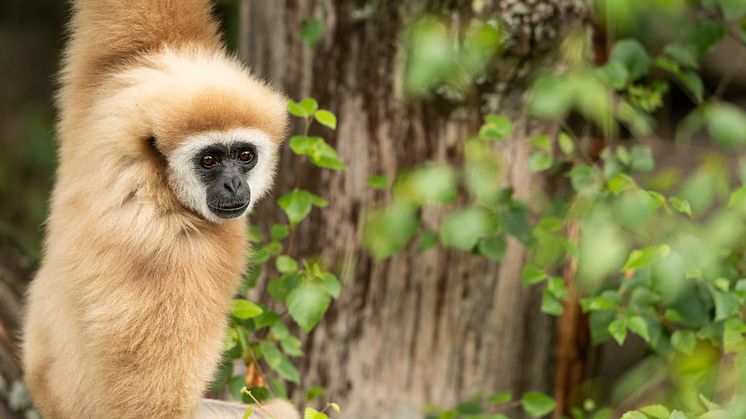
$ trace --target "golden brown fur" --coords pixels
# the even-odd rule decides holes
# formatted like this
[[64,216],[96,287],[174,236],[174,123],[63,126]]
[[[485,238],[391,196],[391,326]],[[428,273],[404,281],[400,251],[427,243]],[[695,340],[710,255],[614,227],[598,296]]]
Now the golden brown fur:
[[222,51],[208,0],[76,0],[69,44],[66,53],[58,104],[61,114],[58,127],[60,164],[52,197],[44,259],[30,290],[24,337],[24,361],[28,384],[36,405],[46,418],[182,418],[193,414],[219,360],[229,303],[245,264],[247,248],[246,226],[243,218],[213,224],[184,206],[169,188],[166,161],[171,153],[190,136],[203,132],[245,128],[262,130],[278,144],[283,138],[286,122],[284,98],[254,78]]

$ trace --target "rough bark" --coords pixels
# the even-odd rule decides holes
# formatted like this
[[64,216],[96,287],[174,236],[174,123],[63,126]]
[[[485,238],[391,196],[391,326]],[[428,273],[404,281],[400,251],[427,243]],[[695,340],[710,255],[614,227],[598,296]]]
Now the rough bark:
[[[527,85],[535,69],[552,65],[553,54],[567,25],[571,25],[582,12],[581,2],[572,0],[424,1],[405,2],[329,0],[315,2],[243,0],[241,53],[255,71],[297,99],[310,95],[339,115],[339,127],[335,134],[319,130],[335,146],[350,169],[340,174],[304,166],[286,149],[282,159],[276,190],[285,192],[299,184],[331,200],[331,206],[314,214],[295,234],[294,254],[321,255],[342,276],[343,294],[305,343],[304,385],[325,385],[330,399],[341,403],[347,418],[419,418],[426,403],[447,407],[475,396],[508,389],[518,394],[526,390],[551,391],[553,322],[539,312],[540,294],[519,282],[527,251],[517,240],[510,239],[505,259],[499,264],[466,253],[436,248],[421,254],[412,246],[385,262],[376,262],[360,247],[367,210],[389,199],[386,193],[367,187],[366,178],[374,174],[393,178],[398,172],[431,159],[459,163],[462,141],[476,133],[486,112],[503,114],[514,120],[515,134],[501,145],[506,164],[507,183],[515,189],[515,198],[531,203],[544,183],[528,171],[529,138],[539,133],[555,133],[556,127],[529,120],[524,109]],[[440,96],[425,100],[409,100],[402,94],[402,30],[418,17],[432,10],[442,11],[461,24],[474,17],[501,18],[510,34],[506,54],[494,70],[495,76],[475,88],[479,94],[456,104]],[[302,21],[312,16],[323,20],[327,31],[314,52],[302,43],[299,33]],[[436,229],[444,214],[439,210],[427,210],[422,214],[425,224]],[[283,220],[270,204],[263,209],[258,220]]]

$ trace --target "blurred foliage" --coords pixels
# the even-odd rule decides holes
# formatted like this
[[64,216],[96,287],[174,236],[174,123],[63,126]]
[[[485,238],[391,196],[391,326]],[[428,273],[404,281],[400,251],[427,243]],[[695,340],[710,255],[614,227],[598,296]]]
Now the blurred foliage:
[[445,89],[456,95],[461,95],[470,87],[473,81],[484,75],[488,65],[499,49],[503,35],[496,21],[484,22],[476,21],[459,34],[454,34],[444,18],[429,16],[414,23],[406,35],[406,42],[408,59],[406,73],[406,86],[410,95],[423,95],[436,88]]
[[[581,405],[571,407],[572,418],[612,418],[621,406],[642,406],[624,414],[623,418],[746,418],[746,398],[741,391],[746,382],[746,243],[742,238],[746,229],[746,159],[740,158],[746,147],[746,112],[721,98],[726,82],[711,92],[702,80],[700,62],[707,53],[728,37],[746,47],[746,0],[658,0],[652,1],[594,0],[592,14],[599,28],[614,40],[602,64],[573,59],[558,71],[541,73],[532,84],[526,109],[533,118],[558,122],[565,130],[527,139],[531,147],[529,169],[537,174],[568,181],[572,194],[538,196],[529,203],[516,200],[503,177],[507,159],[495,144],[513,137],[511,120],[499,115],[487,115],[479,134],[462,142],[463,164],[454,165],[435,160],[390,179],[375,179],[371,187],[391,189],[392,202],[371,212],[365,237],[367,248],[377,259],[389,258],[413,244],[423,253],[437,246],[458,249],[499,262],[505,254],[507,237],[513,236],[529,248],[530,260],[522,274],[525,285],[543,288],[542,312],[552,316],[562,316],[571,286],[581,297],[579,303],[588,317],[592,344],[625,344],[632,337],[645,345],[646,358],[607,389],[589,391]],[[456,36],[444,22],[426,16],[410,29],[407,80],[409,92],[417,96],[469,85],[490,69],[490,60],[499,59],[499,29],[488,42],[475,44],[478,66],[464,66],[462,55],[469,47],[468,37]],[[645,138],[656,135],[656,117],[673,88],[688,94],[692,109],[679,123],[676,140],[685,144],[705,135],[716,146],[693,172],[675,168],[659,170]],[[443,411],[433,406],[428,415],[434,418],[504,418],[500,410],[517,405],[510,394],[499,393]],[[590,142],[597,140],[572,131],[565,120],[580,117],[595,129],[605,145],[599,154],[591,153]],[[524,394],[522,406],[529,416],[543,416],[555,408],[550,398],[540,408],[526,406]],[[420,217],[424,208],[437,208],[445,215],[437,225]],[[566,266],[578,263],[577,276],[560,276]],[[580,230],[577,238],[567,233],[575,227]]]

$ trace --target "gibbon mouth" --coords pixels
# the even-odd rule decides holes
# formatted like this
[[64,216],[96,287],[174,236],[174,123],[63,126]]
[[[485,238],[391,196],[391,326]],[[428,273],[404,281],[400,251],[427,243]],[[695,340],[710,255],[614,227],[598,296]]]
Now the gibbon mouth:
[[228,205],[223,206],[219,206],[208,204],[208,206],[213,213],[219,217],[225,219],[238,217],[243,214],[248,207],[250,202],[248,200],[247,202]]

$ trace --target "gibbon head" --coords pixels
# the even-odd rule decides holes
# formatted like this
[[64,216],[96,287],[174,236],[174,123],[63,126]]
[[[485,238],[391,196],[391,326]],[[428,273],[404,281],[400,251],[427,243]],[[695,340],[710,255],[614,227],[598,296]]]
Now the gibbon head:
[[145,124],[141,125],[150,137],[149,146],[158,152],[160,163],[166,166],[164,172],[169,189],[180,204],[212,222],[222,222],[245,215],[269,189],[274,177],[277,150],[284,137],[287,123],[286,98],[253,77],[236,62],[214,53],[174,54],[167,51],[156,56],[148,66],[132,72],[129,79],[132,87],[147,94],[146,98],[136,100],[145,117]]

